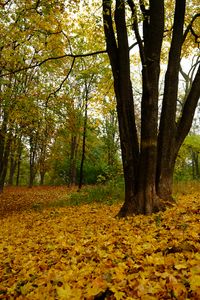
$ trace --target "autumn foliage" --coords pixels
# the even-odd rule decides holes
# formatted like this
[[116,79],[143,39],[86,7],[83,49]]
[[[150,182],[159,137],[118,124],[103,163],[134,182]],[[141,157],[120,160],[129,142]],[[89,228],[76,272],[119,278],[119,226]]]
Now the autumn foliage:
[[[140,299],[144,300],[163,299],[200,299],[200,225],[199,220],[200,206],[199,201],[200,193],[196,192],[186,195],[177,196],[178,205],[162,213],[146,216],[139,215],[123,219],[115,218],[119,208],[119,204],[111,205],[96,203],[77,206],[68,206],[67,202],[71,191],[64,188],[35,188],[31,189],[23,188],[14,189],[6,189],[0,199],[1,203],[0,238],[0,299],[53,299],[118,299]],[[66,205],[61,207],[54,205],[65,199]]]

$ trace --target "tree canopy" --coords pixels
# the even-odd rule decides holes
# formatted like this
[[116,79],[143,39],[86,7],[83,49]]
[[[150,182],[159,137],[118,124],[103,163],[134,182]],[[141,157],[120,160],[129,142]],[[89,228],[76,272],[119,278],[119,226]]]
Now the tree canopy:
[[[131,1],[82,1],[31,1],[7,0],[0,4],[0,89],[1,93],[0,112],[0,187],[2,191],[5,182],[25,183],[24,178],[29,177],[29,187],[40,178],[41,183],[52,183],[77,184],[82,173],[80,165],[86,163],[83,183],[95,183],[99,175],[108,178],[108,173],[120,173],[120,163],[119,140],[120,140],[125,186],[125,203],[120,214],[149,213],[164,206],[160,199],[171,202],[172,180],[176,158],[180,147],[189,131],[199,97],[199,22],[198,1]],[[186,64],[189,60],[193,64],[189,72]],[[185,87],[180,83],[185,80]],[[118,117],[119,132],[117,126]]]

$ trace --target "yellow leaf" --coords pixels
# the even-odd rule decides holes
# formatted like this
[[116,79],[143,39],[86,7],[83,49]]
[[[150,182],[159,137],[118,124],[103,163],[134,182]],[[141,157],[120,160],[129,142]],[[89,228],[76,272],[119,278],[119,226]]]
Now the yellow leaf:
[[190,284],[190,286],[191,290],[195,290],[196,288],[200,287],[200,275],[192,275],[189,280]]
[[57,286],[56,288],[57,294],[60,299],[71,299],[72,295],[71,287],[69,285],[65,284],[64,287],[62,285],[61,287]]
[[178,263],[180,264],[175,264],[175,268],[178,270],[183,269],[187,269],[187,264],[185,263]]

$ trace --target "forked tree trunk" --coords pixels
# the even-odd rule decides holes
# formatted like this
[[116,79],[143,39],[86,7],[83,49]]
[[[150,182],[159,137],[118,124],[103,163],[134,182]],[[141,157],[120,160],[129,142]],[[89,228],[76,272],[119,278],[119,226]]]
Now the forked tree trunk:
[[111,0],[103,0],[103,7],[104,29],[108,55],[110,60],[114,81],[114,86],[117,102],[117,108],[123,167],[125,183],[125,201],[118,215],[121,217],[138,213],[147,214],[163,209],[164,206],[173,200],[172,195],[172,189],[173,175],[176,157],[181,145],[191,126],[194,113],[199,97],[200,89],[200,85],[199,70],[198,70],[192,86],[184,105],[180,121],[176,124],[176,108],[178,85],[178,78],[180,62],[181,48],[184,40],[183,29],[185,10],[185,0],[176,0],[175,12],[172,39],[169,55],[167,74],[166,72],[164,95],[160,125],[158,134],[157,130],[158,126],[158,96],[160,65],[160,57],[162,42],[164,34],[164,0],[149,0],[149,9],[146,9],[144,4],[141,0],[140,8],[143,15],[143,40],[141,39],[138,27],[135,4],[132,0],[128,0],[128,4],[131,10],[133,18],[133,27],[139,48],[141,61],[143,69],[142,76],[141,126],[140,143],[138,141],[135,120],[132,90],[132,86],[130,78],[130,67],[129,50],[127,34],[127,26],[125,18],[125,3],[121,0],[115,0],[116,3],[114,20],[116,28],[116,36],[114,30],[112,17]]
[[[158,198],[156,194],[155,177],[156,179],[157,128],[158,94],[159,62],[163,28],[163,2],[157,6],[162,13],[158,14],[153,10],[150,12],[155,15],[151,24],[147,24],[147,20],[145,20],[145,26],[150,26],[150,31],[144,34],[147,46],[141,50],[143,53],[143,86],[142,107],[140,152],[139,149],[135,119],[131,81],[130,80],[130,66],[128,42],[125,17],[125,7],[123,1],[116,1],[115,20],[117,35],[117,43],[115,40],[114,31],[112,26],[111,7],[109,1],[103,1],[104,7],[104,25],[108,53],[111,63],[114,79],[114,85],[117,102],[117,107],[122,155],[125,183],[125,202],[118,215],[123,216],[135,213],[142,213],[151,214],[158,206]],[[152,43],[153,35],[152,26],[157,27],[157,43]],[[147,57],[147,51],[149,56]]]

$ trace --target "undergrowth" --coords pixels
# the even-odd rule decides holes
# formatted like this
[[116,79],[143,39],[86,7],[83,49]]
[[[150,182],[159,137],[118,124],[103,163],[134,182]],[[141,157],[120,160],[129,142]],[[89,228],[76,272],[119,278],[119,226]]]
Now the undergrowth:
[[117,203],[122,202],[124,198],[124,190],[123,183],[121,182],[116,182],[112,181],[106,184],[100,184],[92,186],[86,186],[84,187],[80,190],[74,190],[70,193],[68,193],[59,199],[53,200],[47,203],[37,202],[32,205],[32,209],[36,211],[40,211],[44,208],[49,207],[57,207],[74,206],[78,206],[84,204],[96,203],[100,203],[110,205]]

